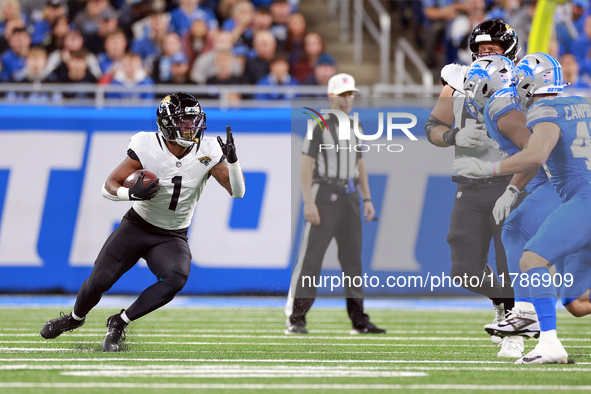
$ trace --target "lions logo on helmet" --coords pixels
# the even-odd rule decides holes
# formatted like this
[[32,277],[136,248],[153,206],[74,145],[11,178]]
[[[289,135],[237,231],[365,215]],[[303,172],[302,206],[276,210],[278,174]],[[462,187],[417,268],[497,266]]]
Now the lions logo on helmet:
[[553,57],[547,54],[541,53],[534,53],[526,55],[517,65],[514,81],[516,91],[520,98],[522,108],[528,108],[531,104],[533,96],[537,94],[562,93],[565,85],[563,82],[562,68],[558,61]]
[[512,81],[515,70],[513,63],[507,58],[497,55],[492,55],[478,59],[472,63],[466,73],[464,84],[464,91],[466,96],[465,103],[466,108],[472,116],[478,118],[487,101],[493,94],[502,89],[511,86]]

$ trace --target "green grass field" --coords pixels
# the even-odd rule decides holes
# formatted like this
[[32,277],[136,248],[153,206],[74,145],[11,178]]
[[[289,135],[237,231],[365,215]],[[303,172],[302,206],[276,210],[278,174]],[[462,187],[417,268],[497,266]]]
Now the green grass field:
[[[591,390],[589,375],[591,368],[589,319],[577,319],[559,310],[559,334],[570,356],[577,364],[562,365],[516,366],[510,360],[496,358],[497,350],[481,327],[492,319],[493,311],[448,311],[370,310],[375,325],[389,329],[386,336],[352,336],[344,309],[312,309],[309,318],[310,335],[304,336],[284,336],[284,312],[279,309],[251,309],[173,308],[161,309],[132,324],[128,331],[125,351],[118,353],[102,353],[100,343],[104,335],[106,318],[117,311],[101,307],[93,310],[82,328],[49,341],[39,337],[39,329],[45,321],[59,315],[59,308],[0,308],[0,393],[87,393],[222,392],[308,392],[413,392],[475,392],[562,391]],[[526,351],[531,350],[537,341],[526,341]]]

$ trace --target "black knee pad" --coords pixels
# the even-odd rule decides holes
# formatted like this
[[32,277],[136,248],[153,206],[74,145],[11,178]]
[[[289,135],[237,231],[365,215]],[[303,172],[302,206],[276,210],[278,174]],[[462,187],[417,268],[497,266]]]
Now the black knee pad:
[[452,262],[452,266],[451,270],[450,275],[453,279],[456,275],[463,278],[465,274],[468,278],[472,276],[482,277],[483,275],[483,271],[481,270],[475,269],[474,267],[465,265],[463,264],[453,264]]
[[116,281],[112,273],[106,272],[101,272],[103,273],[98,273],[94,275],[89,278],[89,282],[90,288],[103,293],[109,290],[113,285]]
[[184,273],[173,271],[166,276],[162,278],[162,281],[171,287],[175,294],[182,290],[186,283],[188,279],[188,274]]

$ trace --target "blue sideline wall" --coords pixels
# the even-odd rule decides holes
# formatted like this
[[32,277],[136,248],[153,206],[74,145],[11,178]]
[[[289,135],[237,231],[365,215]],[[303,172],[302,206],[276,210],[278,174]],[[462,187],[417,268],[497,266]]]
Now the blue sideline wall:
[[[130,202],[113,202],[102,198],[100,191],[107,174],[125,157],[128,140],[136,131],[156,131],[154,108],[122,108],[112,109],[3,106],[0,110],[0,261],[0,293],[57,292],[75,293],[91,271],[94,259],[105,240],[130,206]],[[208,136],[225,135],[225,125],[232,125],[247,185],[246,198],[234,201],[212,178],[206,186],[189,231],[189,240],[193,255],[191,276],[182,294],[285,294],[289,288],[291,264],[296,259],[303,227],[298,170],[303,128],[292,133],[291,109],[226,110],[208,109],[207,114]],[[450,180],[453,150],[435,148],[425,140],[423,128],[430,110],[424,108],[409,108],[419,121],[411,130],[419,139],[413,142],[400,133],[385,143],[403,145],[403,152],[366,156],[374,202],[380,220],[363,224],[363,271],[380,279],[380,286],[366,288],[367,295],[389,295],[442,294],[441,289],[431,290],[428,277],[450,272],[449,248],[445,240],[456,187]],[[111,289],[110,293],[138,293],[156,280],[144,262],[140,261]],[[429,285],[394,288],[382,285],[392,275],[421,276]],[[335,246],[331,245],[325,259],[324,275],[340,275]],[[364,121],[364,130],[376,130],[378,121]],[[447,289],[443,293],[465,294],[465,290]],[[327,289],[320,289],[320,294],[337,294]]]

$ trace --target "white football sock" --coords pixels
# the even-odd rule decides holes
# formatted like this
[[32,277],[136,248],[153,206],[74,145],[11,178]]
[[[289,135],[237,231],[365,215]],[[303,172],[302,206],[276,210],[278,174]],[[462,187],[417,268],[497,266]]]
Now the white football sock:
[[557,337],[557,331],[555,330],[549,330],[547,331],[541,331],[540,334],[539,341],[540,343],[544,342],[548,343],[553,342],[559,342],[559,341]]
[[74,312],[73,310],[71,314],[71,315],[74,320],[79,321],[83,320],[85,318],[83,317],[78,317]]
[[123,311],[120,316],[121,316],[122,320],[127,324],[131,323],[131,321],[127,316],[125,311]]
[[535,309],[532,303],[531,302],[517,301],[515,303],[515,307],[521,311],[523,312],[528,311],[526,312],[531,312],[535,313]]

